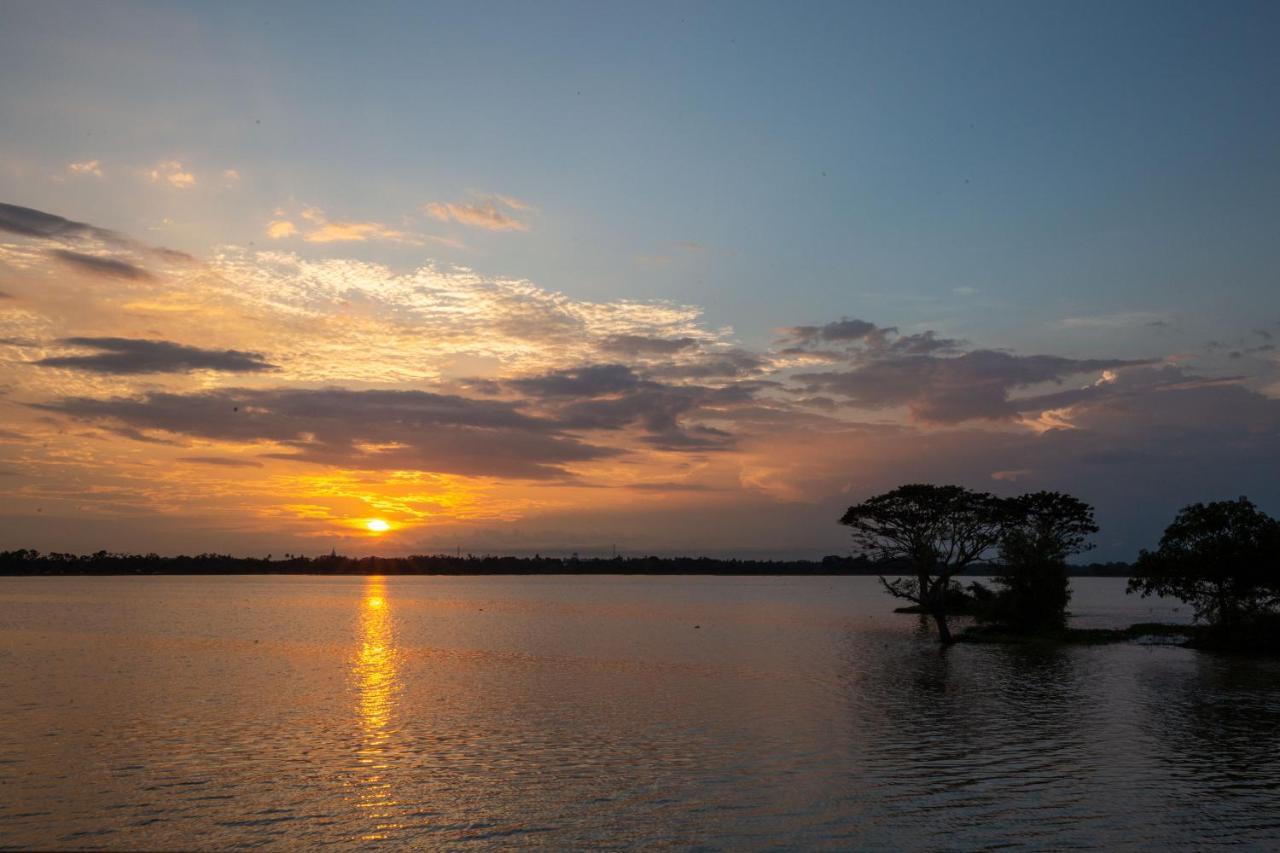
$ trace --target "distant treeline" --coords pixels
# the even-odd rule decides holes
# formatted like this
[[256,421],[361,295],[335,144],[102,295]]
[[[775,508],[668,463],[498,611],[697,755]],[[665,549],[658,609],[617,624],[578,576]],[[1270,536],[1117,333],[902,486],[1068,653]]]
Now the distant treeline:
[[[404,557],[349,557],[335,554],[313,557],[287,555],[279,559],[207,554],[173,556],[120,554],[102,551],[85,555],[17,550],[0,553],[0,576],[63,575],[197,575],[270,574],[359,575],[654,575],[843,576],[895,574],[908,566],[876,561],[864,555],[850,557],[833,555],[817,560],[748,560],[695,557],[528,557],[480,555],[416,555]],[[1130,563],[1116,562],[1071,566],[1069,572],[1072,576],[1126,577],[1130,574]],[[965,574],[982,575],[990,573],[989,566],[975,565]]]

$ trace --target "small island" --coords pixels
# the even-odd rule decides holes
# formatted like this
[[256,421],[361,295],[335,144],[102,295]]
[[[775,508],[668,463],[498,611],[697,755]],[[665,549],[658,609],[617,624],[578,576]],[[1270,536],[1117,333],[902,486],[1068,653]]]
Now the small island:
[[[1142,550],[1129,578],[1128,593],[1173,597],[1194,607],[1196,625],[1142,623],[1120,629],[1076,628],[1068,626],[1070,592],[1068,558],[1089,549],[1088,537],[1097,531],[1092,507],[1077,498],[1058,492],[1039,492],[1006,499],[956,486],[910,484],[851,506],[839,522],[853,529],[854,542],[861,552],[881,562],[909,566],[899,578],[880,577],[887,593],[912,603],[897,610],[933,618],[943,647],[956,643],[1053,644],[1122,642],[1157,637],[1193,648],[1272,655],[1280,651],[1280,524],[1244,497],[1235,500],[1193,504],[1183,508],[1165,531],[1155,551]],[[979,564],[989,567],[994,588],[975,581],[964,587],[955,578]],[[956,635],[951,631],[950,616],[972,616],[976,623]]]

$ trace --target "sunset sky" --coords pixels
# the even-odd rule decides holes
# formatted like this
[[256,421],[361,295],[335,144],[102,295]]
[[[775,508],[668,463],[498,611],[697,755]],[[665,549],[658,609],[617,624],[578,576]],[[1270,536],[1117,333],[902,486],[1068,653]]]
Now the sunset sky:
[[1274,3],[388,4],[342,4],[0,3],[0,549],[263,553],[603,552],[800,557],[849,552],[838,517],[847,504],[905,482],[956,483],[1000,493],[1068,490],[1098,507],[1097,559],[1131,559],[1186,502],[1245,496],[1280,513],[1280,6]]

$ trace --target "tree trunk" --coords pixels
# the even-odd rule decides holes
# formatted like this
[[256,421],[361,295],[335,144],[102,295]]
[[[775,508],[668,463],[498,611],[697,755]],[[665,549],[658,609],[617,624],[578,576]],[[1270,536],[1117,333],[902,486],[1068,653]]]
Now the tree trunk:
[[944,607],[936,607],[932,614],[936,623],[941,644],[945,646],[951,645],[955,642],[948,625],[946,612]]

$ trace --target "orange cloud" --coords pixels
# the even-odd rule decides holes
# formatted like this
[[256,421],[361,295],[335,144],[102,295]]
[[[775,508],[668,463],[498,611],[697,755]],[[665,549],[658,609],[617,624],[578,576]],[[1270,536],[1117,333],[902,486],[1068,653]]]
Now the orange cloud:
[[274,240],[286,238],[295,235],[298,230],[295,224],[287,220],[274,220],[268,224],[266,231],[267,236]]
[[527,203],[507,196],[496,195],[471,203],[430,202],[422,208],[428,216],[443,222],[453,221],[465,225],[492,231],[528,231],[528,225],[503,210],[521,212],[531,209]]
[[377,222],[356,222],[337,220],[329,220],[322,211],[316,208],[308,208],[301,213],[302,217],[317,226],[302,237],[305,241],[315,243],[348,242],[362,242],[370,240],[381,240],[397,242],[414,243],[420,242],[416,238]]

